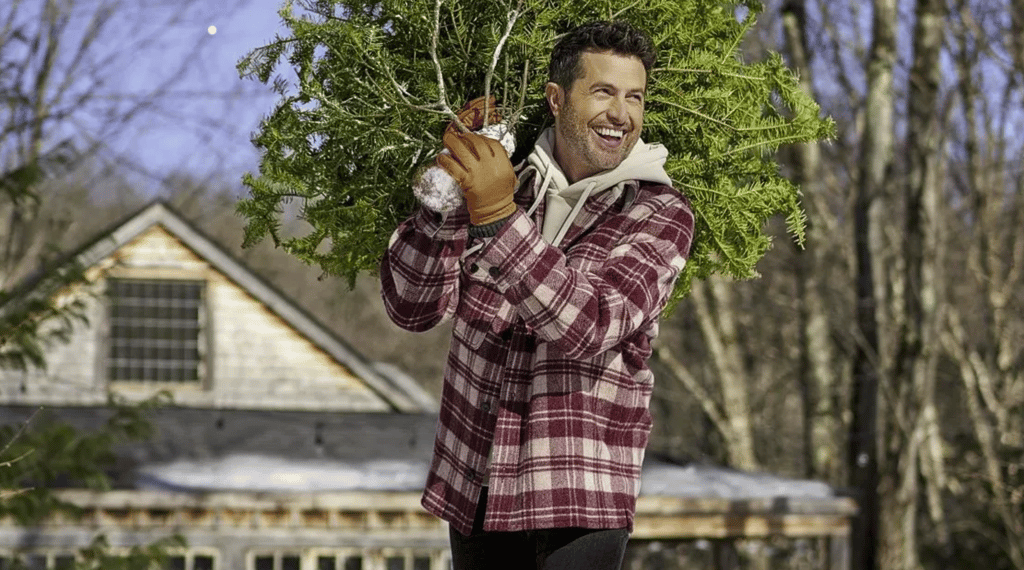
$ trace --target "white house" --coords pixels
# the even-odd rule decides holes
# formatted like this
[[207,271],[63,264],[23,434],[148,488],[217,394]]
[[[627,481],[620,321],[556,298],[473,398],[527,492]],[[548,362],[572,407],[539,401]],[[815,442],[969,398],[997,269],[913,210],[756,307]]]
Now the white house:
[[[373,364],[161,202],[157,201],[79,250],[78,258],[90,283],[83,291],[90,326],[78,328],[68,343],[51,347],[46,371],[0,371],[0,424],[21,421],[42,406],[48,413],[84,430],[100,424],[110,413],[106,406],[111,394],[137,401],[165,390],[173,394],[173,405],[154,412],[155,438],[117,449],[120,459],[113,491],[98,493],[69,489],[61,494],[85,509],[85,518],[73,520],[56,517],[37,528],[23,529],[10,520],[0,520],[0,566],[16,556],[39,568],[57,568],[99,531],[117,548],[126,548],[179,532],[189,547],[175,554],[171,568],[182,570],[438,570],[449,567],[447,526],[419,508],[419,494],[426,475],[436,420],[436,401],[418,385],[389,366]],[[824,485],[693,466],[679,466],[650,459],[646,464],[634,538],[640,546],[660,540],[773,536],[822,537],[831,545],[833,569],[841,569],[853,505]]]

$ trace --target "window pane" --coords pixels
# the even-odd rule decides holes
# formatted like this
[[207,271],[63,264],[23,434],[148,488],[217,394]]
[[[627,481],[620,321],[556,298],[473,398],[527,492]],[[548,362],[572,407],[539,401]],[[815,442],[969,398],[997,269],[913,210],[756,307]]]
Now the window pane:
[[194,557],[192,570],[214,570],[214,560],[212,556],[198,555]]
[[425,556],[421,556],[413,558],[413,570],[430,570],[431,568],[430,558]]
[[362,557],[358,556],[350,556],[345,560],[344,570],[363,570],[363,561]]
[[168,562],[167,566],[168,570],[185,570],[186,566],[184,556],[172,556],[168,558]]
[[194,382],[199,380],[200,355],[198,350],[201,334],[203,283],[168,280],[142,280],[110,279],[109,286],[110,309],[108,315],[110,322],[109,377],[115,380],[178,382]]
[[329,556],[319,556],[317,560],[317,570],[336,570],[336,562],[335,557]]
[[405,561],[403,557],[389,557],[385,559],[386,570],[405,570]]
[[282,563],[281,570],[300,570],[300,557],[296,555],[286,555],[282,557]]
[[274,570],[274,561],[272,556],[257,556],[255,559],[255,570]]
[[25,557],[25,565],[28,570],[46,570],[46,557],[41,555],[30,555]]
[[59,555],[55,557],[55,570],[70,570],[74,568],[75,562],[75,557],[72,555]]

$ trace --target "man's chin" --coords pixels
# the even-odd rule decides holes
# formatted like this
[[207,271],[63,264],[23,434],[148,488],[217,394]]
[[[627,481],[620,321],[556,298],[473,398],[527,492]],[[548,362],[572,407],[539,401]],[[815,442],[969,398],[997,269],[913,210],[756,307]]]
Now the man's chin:
[[617,152],[613,154],[603,153],[599,154],[595,164],[601,171],[607,171],[617,168],[625,159],[628,155],[628,152]]

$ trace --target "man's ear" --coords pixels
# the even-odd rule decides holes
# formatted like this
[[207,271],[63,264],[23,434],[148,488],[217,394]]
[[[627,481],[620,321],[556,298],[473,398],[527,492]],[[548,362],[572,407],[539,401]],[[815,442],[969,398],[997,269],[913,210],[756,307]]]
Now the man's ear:
[[564,104],[565,95],[564,91],[560,85],[554,82],[548,82],[545,86],[545,97],[552,115],[557,118]]

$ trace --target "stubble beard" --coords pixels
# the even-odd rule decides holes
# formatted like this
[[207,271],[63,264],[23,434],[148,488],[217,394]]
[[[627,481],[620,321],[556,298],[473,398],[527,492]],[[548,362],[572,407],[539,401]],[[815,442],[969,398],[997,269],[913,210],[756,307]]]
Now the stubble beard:
[[575,109],[571,104],[567,104],[563,110],[564,121],[559,121],[559,132],[573,151],[581,156],[589,169],[597,169],[597,172],[592,172],[586,176],[591,176],[599,172],[614,169],[627,157],[637,142],[637,138],[631,130],[627,135],[620,148],[613,152],[608,152],[596,147],[591,137],[595,135],[587,121],[581,121]]

